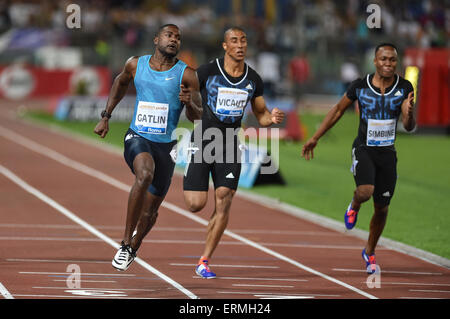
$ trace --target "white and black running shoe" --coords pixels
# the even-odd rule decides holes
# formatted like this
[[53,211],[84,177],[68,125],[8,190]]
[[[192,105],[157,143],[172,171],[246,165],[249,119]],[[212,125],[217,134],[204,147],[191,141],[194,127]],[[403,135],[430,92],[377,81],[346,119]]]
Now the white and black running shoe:
[[116,269],[120,271],[124,271],[127,270],[136,257],[136,251],[132,251],[134,250],[129,246],[131,245],[124,245],[123,240],[120,248],[117,252],[112,261],[112,266]]

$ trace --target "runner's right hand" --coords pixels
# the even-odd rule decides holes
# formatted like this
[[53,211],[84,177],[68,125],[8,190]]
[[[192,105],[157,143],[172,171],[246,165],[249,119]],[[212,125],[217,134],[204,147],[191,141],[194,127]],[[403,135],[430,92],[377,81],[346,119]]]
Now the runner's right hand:
[[99,121],[94,130],[94,133],[100,135],[101,138],[104,138],[107,134],[109,130],[109,128],[108,119],[104,117]]

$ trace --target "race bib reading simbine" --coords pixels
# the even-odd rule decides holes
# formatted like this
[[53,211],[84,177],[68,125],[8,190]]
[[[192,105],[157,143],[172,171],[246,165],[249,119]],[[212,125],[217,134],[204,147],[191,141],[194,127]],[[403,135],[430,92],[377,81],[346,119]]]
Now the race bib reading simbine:
[[367,146],[389,146],[394,144],[395,139],[396,119],[383,120],[379,120],[369,119],[368,121],[367,134]]

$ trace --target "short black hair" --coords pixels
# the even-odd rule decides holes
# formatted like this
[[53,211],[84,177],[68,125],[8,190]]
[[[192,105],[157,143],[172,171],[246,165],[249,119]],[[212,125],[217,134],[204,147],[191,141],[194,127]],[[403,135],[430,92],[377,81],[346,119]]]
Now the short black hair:
[[394,44],[386,42],[387,43],[382,43],[377,45],[375,49],[375,56],[376,54],[381,47],[385,47],[386,46],[390,47],[394,49],[398,52],[398,50],[396,46]]
[[178,29],[180,28],[177,25],[173,24],[168,23],[170,24],[165,24],[159,27],[155,35],[155,36],[159,36],[162,30],[165,28],[170,26],[175,27]]
[[238,26],[234,26],[227,28],[224,33],[224,37],[223,39],[225,43],[226,37],[226,36],[229,32],[234,31],[240,31],[246,34],[245,30],[242,28]]

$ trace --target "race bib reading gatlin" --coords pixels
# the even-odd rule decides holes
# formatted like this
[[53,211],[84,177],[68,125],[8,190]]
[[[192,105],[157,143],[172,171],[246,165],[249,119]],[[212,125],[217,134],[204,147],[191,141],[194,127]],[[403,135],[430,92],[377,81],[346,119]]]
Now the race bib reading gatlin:
[[224,116],[242,116],[245,107],[247,103],[248,92],[243,90],[232,88],[219,87],[218,92],[216,108],[216,114]]
[[395,138],[396,120],[394,119],[384,120],[380,120],[368,119],[367,138],[367,146],[389,146],[394,144]]
[[152,102],[139,101],[137,109],[135,121],[135,125],[140,133],[161,134],[165,134],[167,129],[167,125],[169,109],[169,104]]

